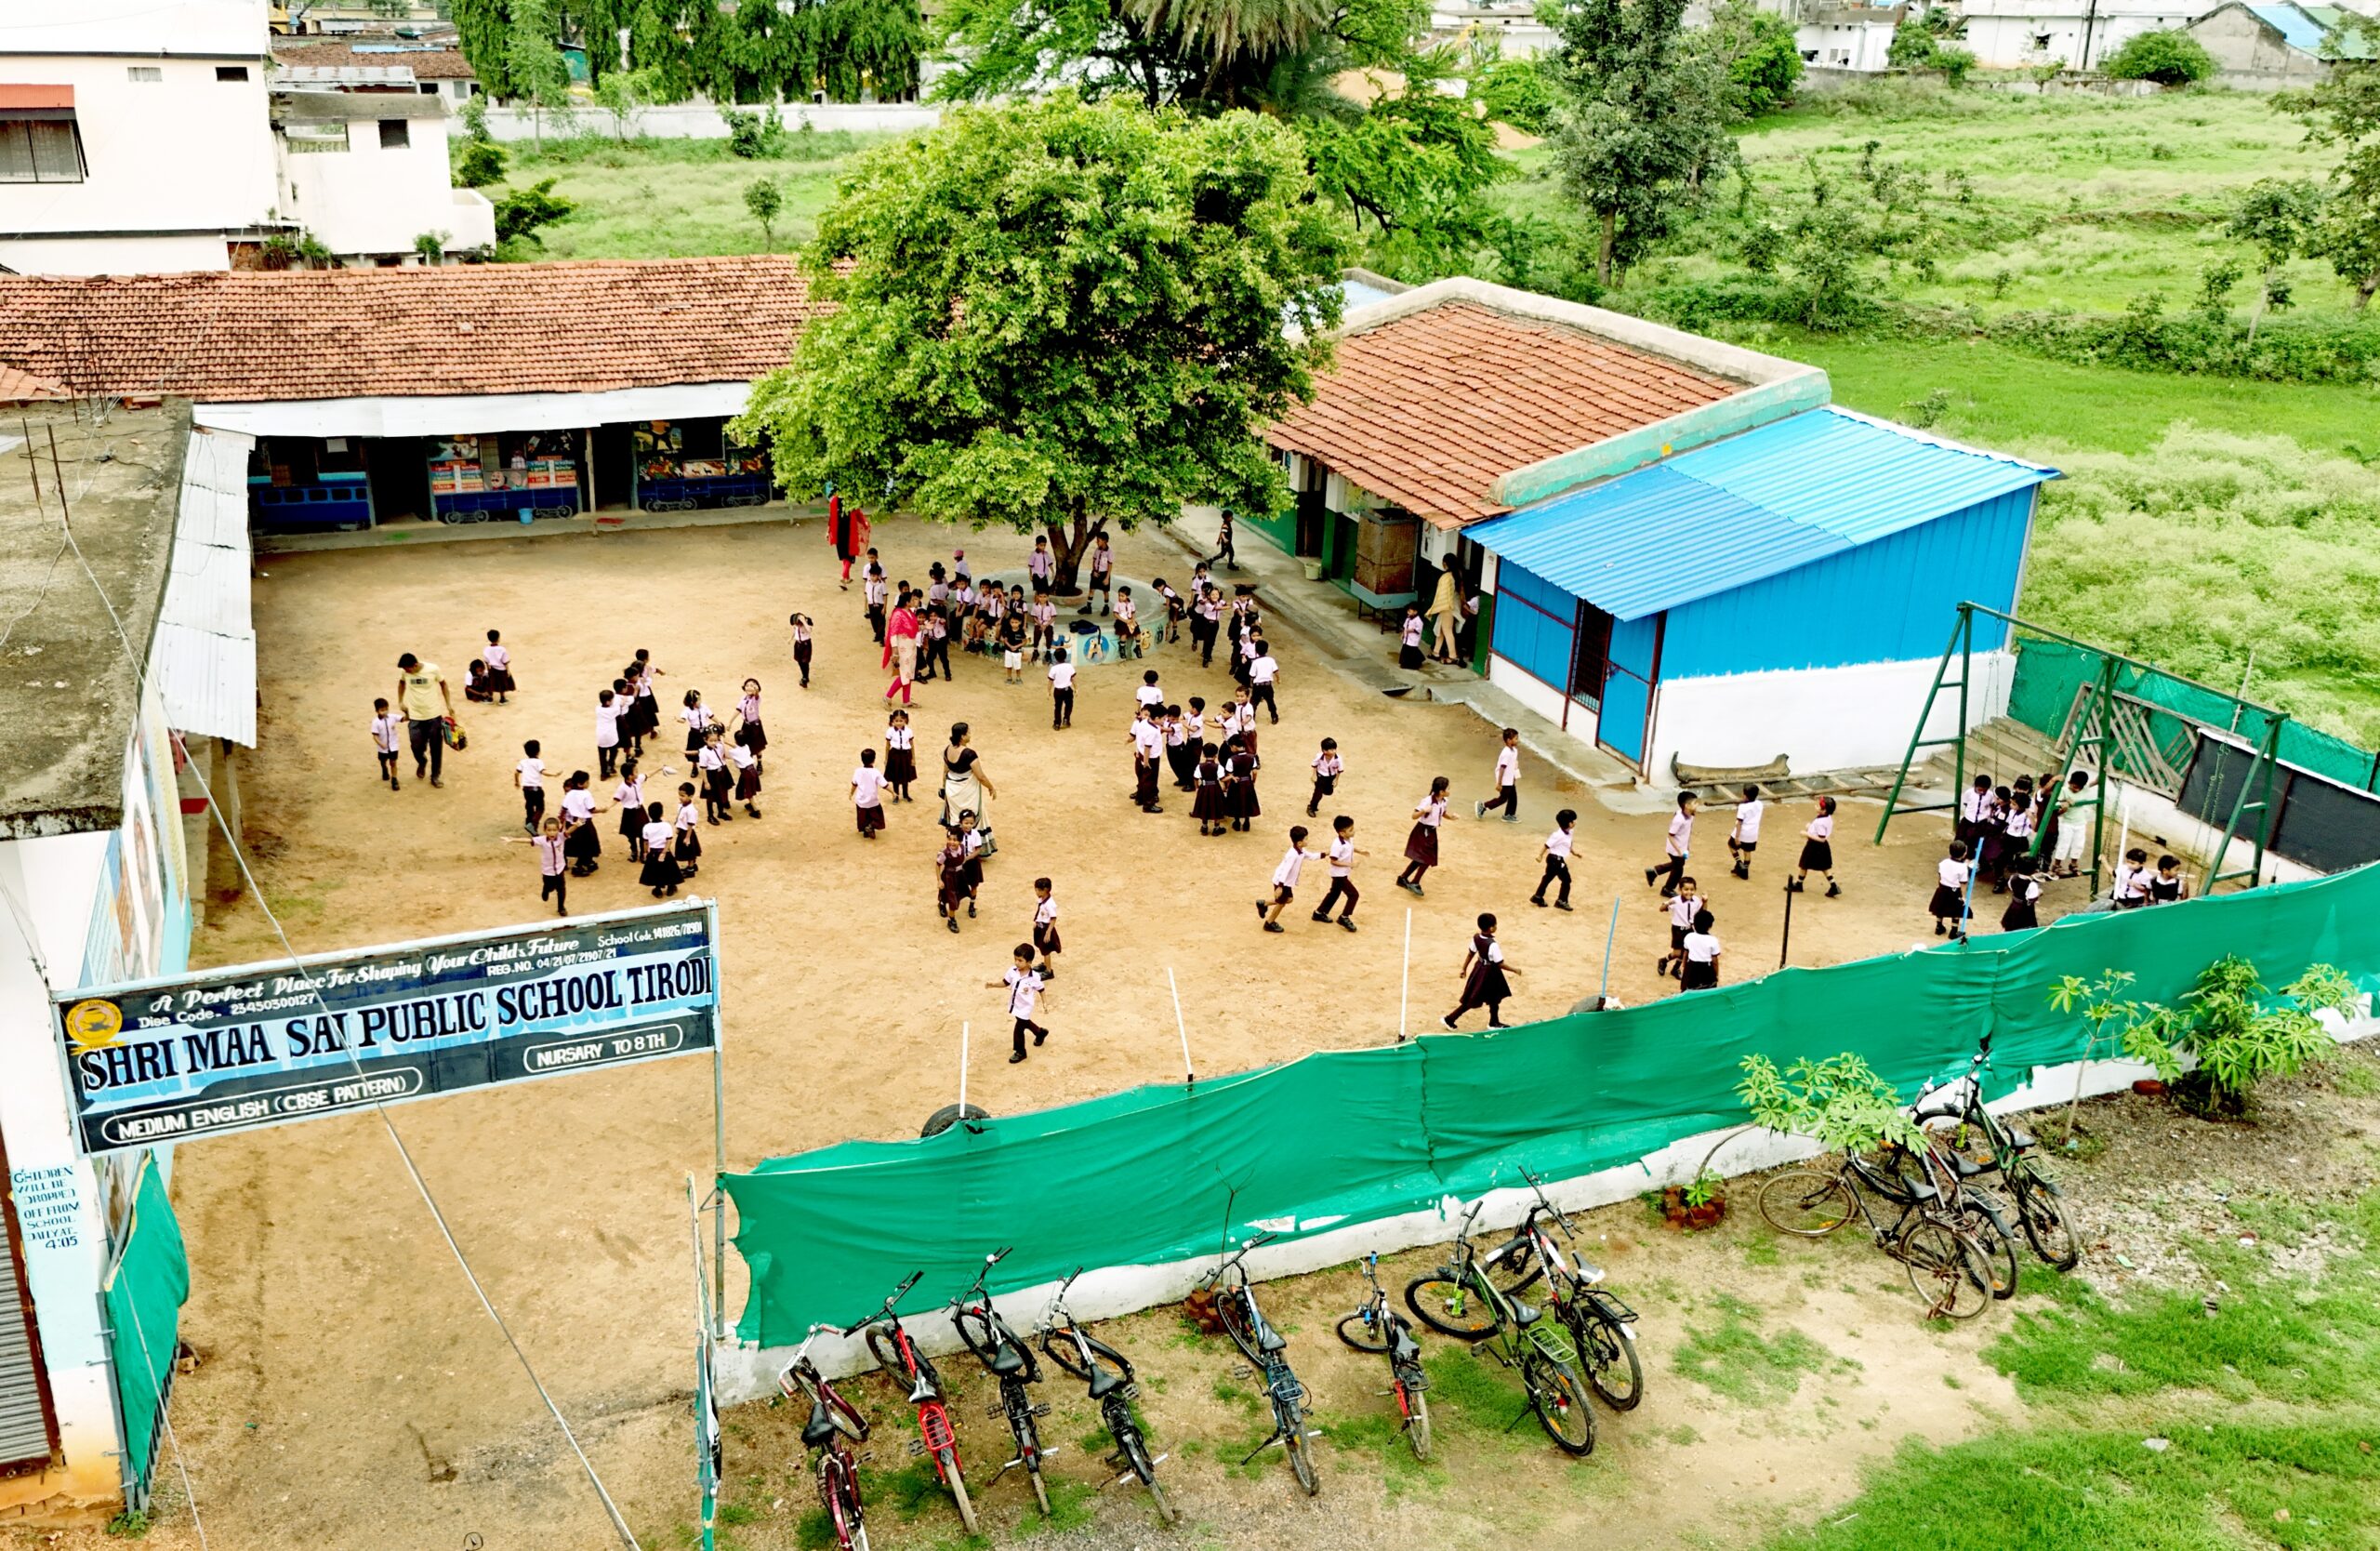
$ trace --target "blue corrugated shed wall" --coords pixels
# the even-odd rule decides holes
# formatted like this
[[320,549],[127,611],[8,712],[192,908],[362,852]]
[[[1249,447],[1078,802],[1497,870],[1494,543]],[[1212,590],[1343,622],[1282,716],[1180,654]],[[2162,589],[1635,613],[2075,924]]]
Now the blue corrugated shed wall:
[[[2012,614],[2037,490],[2030,487],[2011,492],[1850,550],[1670,610],[1659,670],[1662,680],[1938,657],[1953,626],[1955,604],[1968,599]],[[1977,628],[1977,649],[2003,644],[2005,633]]]

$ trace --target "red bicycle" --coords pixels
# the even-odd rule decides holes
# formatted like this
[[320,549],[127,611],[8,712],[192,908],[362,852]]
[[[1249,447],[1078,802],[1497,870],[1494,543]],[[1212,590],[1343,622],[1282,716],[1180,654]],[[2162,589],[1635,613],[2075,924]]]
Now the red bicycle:
[[840,1551],[869,1551],[858,1483],[858,1465],[866,1456],[854,1456],[848,1444],[866,1441],[869,1428],[857,1411],[835,1390],[808,1357],[808,1348],[820,1333],[848,1334],[841,1327],[815,1323],[779,1377],[779,1386],[788,1399],[807,1399],[812,1412],[801,1431],[802,1441],[813,1453],[817,1489]]
[[908,1381],[908,1401],[916,1407],[919,1438],[909,1445],[912,1457],[931,1457],[938,1478],[951,1495],[967,1534],[978,1534],[977,1517],[966,1488],[956,1446],[954,1425],[946,1406],[945,1387],[930,1359],[918,1348],[903,1326],[895,1306],[921,1278],[922,1272],[914,1272],[888,1298],[879,1313],[861,1322],[868,1348],[889,1378]]

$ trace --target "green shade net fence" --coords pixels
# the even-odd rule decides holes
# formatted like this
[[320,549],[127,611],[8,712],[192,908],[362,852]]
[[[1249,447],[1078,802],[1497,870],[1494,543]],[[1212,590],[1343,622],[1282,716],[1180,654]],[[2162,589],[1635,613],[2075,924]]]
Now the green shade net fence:
[[867,1313],[910,1270],[923,1270],[919,1306],[966,1286],[987,1249],[1013,1244],[1000,1283],[1026,1287],[1089,1266],[1162,1264],[1216,1252],[1226,1223],[1292,1219],[1291,1238],[1402,1213],[1514,1182],[1516,1163],[1557,1180],[1635,1160],[1678,1139],[1740,1120],[1739,1061],[1754,1051],[1782,1062],[1856,1050],[1906,1093],[1928,1076],[1961,1067],[1987,1030],[2006,1080],[2083,1054],[2080,1020],[2053,1012],[2048,994],[2060,976],[2131,969],[2140,997],[2174,1000],[2216,958],[2241,953],[2276,987],[2322,961],[2363,977],[2380,967],[2380,864],[2352,873],[2134,912],[2069,917],[2043,929],[1817,970],[1783,970],[1760,980],[1625,1010],[1569,1015],[1489,1036],[1433,1035],[1399,1047],[1327,1053],[1196,1085],[1151,1087],[902,1143],[847,1142],[725,1176],[752,1285],[737,1334],[768,1346],[798,1342],[812,1321],[849,1322]]
[[[2119,661],[2115,690],[2175,714],[2150,717],[2150,734],[2162,747],[2187,749],[2195,723],[2230,730],[2248,746],[2259,746],[2277,711],[2137,663]],[[2007,715],[2056,742],[2061,737],[2081,688],[2097,681],[2108,655],[2062,642],[2029,637],[2020,640]],[[2291,720],[2283,726],[2278,749],[2281,760],[2352,788],[2380,791],[2380,755]]]
[[144,1156],[131,1221],[122,1253],[104,1290],[113,1368],[126,1434],[126,1479],[146,1484],[153,1467],[162,1397],[168,1392],[178,1335],[178,1316],[191,1286],[185,1245],[153,1156]]

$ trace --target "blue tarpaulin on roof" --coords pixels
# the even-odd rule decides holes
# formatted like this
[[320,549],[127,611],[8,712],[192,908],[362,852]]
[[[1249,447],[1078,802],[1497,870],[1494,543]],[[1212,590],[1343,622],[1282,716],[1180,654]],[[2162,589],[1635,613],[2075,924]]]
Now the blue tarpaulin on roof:
[[1471,527],[1465,533],[1487,550],[1622,620],[1639,618],[1760,580],[2054,477],[2057,471],[1958,444],[1831,406],[1800,414]]
[[2319,53],[2324,33],[2322,26],[2293,4],[2250,5],[2251,12],[2281,33],[2286,42],[2293,46],[2309,53]]

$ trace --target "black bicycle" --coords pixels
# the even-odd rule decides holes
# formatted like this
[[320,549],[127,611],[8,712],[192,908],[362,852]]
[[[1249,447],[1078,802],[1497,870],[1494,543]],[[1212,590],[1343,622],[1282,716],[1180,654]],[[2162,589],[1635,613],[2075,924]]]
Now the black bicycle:
[[1570,1333],[1578,1348],[1579,1366],[1596,1395],[1615,1411],[1633,1411],[1643,1399],[1644,1375],[1634,1332],[1635,1311],[1601,1286],[1605,1272],[1565,1253],[1554,1237],[1554,1228],[1575,1247],[1575,1234],[1568,1219],[1545,1196],[1540,1180],[1524,1167],[1521,1172],[1537,1197],[1514,1238],[1484,1258],[1489,1272],[1510,1278],[1499,1286],[1514,1298],[1542,1281],[1552,1311]]
[[[1758,1198],[1761,1213],[1778,1230],[1802,1237],[1823,1237],[1844,1226],[1856,1214],[1864,1220],[1878,1248],[1905,1265],[1912,1289],[1926,1302],[1928,1318],[1972,1319],[1988,1307],[1997,1291],[1991,1259],[1973,1217],[1960,1214],[1944,1200],[1944,1189],[1956,1186],[1948,1168],[1932,1169],[1937,1183],[1924,1183],[1858,1156],[1846,1153],[1833,1169],[1795,1168],[1779,1173],[1765,1184]],[[1870,1206],[1871,1195],[1897,1209],[1889,1223]]]
[[1991,1036],[1986,1033],[1965,1073],[1944,1086],[1922,1091],[1911,1112],[1921,1126],[1948,1147],[1961,1174],[1968,1177],[1995,1172],[2015,1207],[2020,1227],[2034,1255],[2059,1271],[2070,1271],[2080,1263],[2080,1239],[2056,1183],[2029,1154],[2036,1145],[2035,1136],[1991,1115],[1984,1101],[1984,1078],[1990,1070]]
[[1549,1438],[1566,1452],[1584,1456],[1595,1447],[1595,1426],[1586,1382],[1579,1371],[1577,1348],[1561,1321],[1545,1319],[1544,1312],[1505,1293],[1489,1277],[1470,1240],[1470,1231],[1485,1202],[1474,1202],[1461,1221],[1451,1260],[1408,1284],[1404,1298],[1411,1311],[1435,1331],[1480,1346],[1491,1359],[1518,1372],[1529,1404],[1508,1427],[1533,1412]]
[[1394,1397],[1400,1411],[1401,1427],[1417,1460],[1428,1461],[1432,1438],[1427,1396],[1429,1383],[1409,1322],[1391,1306],[1377,1278],[1377,1252],[1366,1257],[1361,1266],[1368,1290],[1364,1305],[1337,1322],[1337,1334],[1351,1349],[1387,1356]]
[[1244,1266],[1245,1256],[1277,1235],[1264,1231],[1244,1242],[1200,1282],[1214,1290],[1216,1316],[1249,1364],[1250,1374],[1261,1373],[1274,1412],[1275,1431],[1242,1461],[1243,1465],[1277,1441],[1285,1447],[1298,1482],[1309,1496],[1319,1492],[1306,1418],[1305,1393],[1285,1356],[1286,1339],[1266,1321],[1257,1304]]
[[1007,1420],[1017,1446],[1017,1455],[995,1471],[994,1480],[1010,1469],[1022,1467],[1028,1473],[1038,1507],[1047,1518],[1052,1511],[1043,1474],[1043,1463],[1050,1453],[1039,1441],[1037,1420],[1051,1413],[1049,1405],[1033,1401],[1028,1387],[1039,1381],[1040,1372],[1032,1351],[996,1310],[985,1285],[990,1268],[1012,1252],[1005,1248],[986,1255],[982,1268],[972,1286],[951,1303],[953,1323],[962,1342],[998,1381],[1000,1398],[987,1408],[988,1417]]
[[824,1378],[808,1356],[809,1346],[822,1333],[848,1334],[841,1327],[814,1323],[779,1377],[779,1387],[788,1399],[808,1399],[812,1410],[800,1436],[811,1453],[817,1491],[839,1551],[869,1551],[856,1472],[865,1455],[854,1456],[848,1444],[866,1441],[870,1431],[866,1421]]
[[1152,1456],[1130,1404],[1137,1394],[1132,1365],[1117,1351],[1086,1333],[1065,1305],[1065,1293],[1084,1268],[1079,1266],[1058,1288],[1044,1317],[1040,1334],[1043,1352],[1061,1369],[1088,1385],[1090,1398],[1099,1405],[1104,1423],[1117,1449],[1107,1462],[1121,1471],[1107,1485],[1137,1478],[1148,1491],[1163,1521],[1176,1523],[1182,1515],[1168,1500],[1156,1478],[1156,1467],[1166,1456]]

